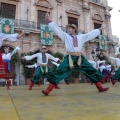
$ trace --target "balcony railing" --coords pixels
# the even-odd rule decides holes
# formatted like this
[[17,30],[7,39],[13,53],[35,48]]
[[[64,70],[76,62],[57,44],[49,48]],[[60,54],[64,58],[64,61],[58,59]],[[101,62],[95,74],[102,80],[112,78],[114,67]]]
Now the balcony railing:
[[15,19],[15,27],[19,27],[19,28],[23,27],[23,28],[36,29],[40,29],[40,24],[38,24],[38,23],[33,21],[23,20]]
[[[40,28],[40,23],[39,23],[32,21],[25,20],[15,19],[15,27],[18,28],[22,28],[35,29],[39,30]],[[61,27],[62,30],[65,31],[66,31],[66,28],[64,27],[58,26]],[[85,31],[79,30],[78,29],[78,33],[83,33]]]

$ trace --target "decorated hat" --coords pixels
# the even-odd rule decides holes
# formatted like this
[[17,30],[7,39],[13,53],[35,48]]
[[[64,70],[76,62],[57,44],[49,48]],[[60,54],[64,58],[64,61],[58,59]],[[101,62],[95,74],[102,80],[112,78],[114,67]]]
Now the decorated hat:
[[42,49],[46,49],[47,47],[46,46],[42,46]]
[[115,56],[117,57],[120,53],[120,48],[118,46],[115,50]]
[[74,28],[76,33],[78,33],[78,29],[76,25],[74,24],[69,24],[66,26],[66,30],[67,30],[69,26],[70,27]]

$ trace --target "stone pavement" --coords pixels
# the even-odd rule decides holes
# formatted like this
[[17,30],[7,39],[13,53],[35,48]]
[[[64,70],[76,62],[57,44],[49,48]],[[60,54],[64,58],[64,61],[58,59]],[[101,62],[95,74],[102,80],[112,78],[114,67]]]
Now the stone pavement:
[[109,91],[103,93],[99,93],[94,85],[92,85],[88,83],[81,83],[79,84],[69,84],[71,85],[60,84],[61,89],[54,89],[52,93],[48,96],[44,96],[41,92],[41,90],[46,88],[48,86],[46,85],[42,85],[39,87],[35,85],[31,91],[29,90],[27,85],[21,86],[11,86],[11,90],[7,91],[5,87],[0,87],[0,120],[120,120],[120,83],[118,83],[114,86],[113,87],[111,83],[107,83],[102,86],[108,86],[110,87]]

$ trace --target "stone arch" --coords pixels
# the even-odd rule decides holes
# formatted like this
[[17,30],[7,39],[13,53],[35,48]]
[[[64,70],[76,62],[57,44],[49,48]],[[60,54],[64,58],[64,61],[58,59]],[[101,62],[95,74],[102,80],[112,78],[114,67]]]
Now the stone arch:
[[103,18],[100,16],[102,15],[96,14],[93,15],[93,20],[102,21],[103,21]]
[[48,52],[49,54],[53,55],[53,52],[49,50],[47,50],[47,54]]
[[42,7],[48,8],[52,9],[53,8],[51,3],[50,0],[37,0],[35,3],[35,5]]
[[36,49],[32,52],[35,54],[40,52],[40,49]]
[[72,7],[71,7],[67,9],[66,8],[66,12],[72,14],[78,15],[79,17],[80,14],[76,8]]

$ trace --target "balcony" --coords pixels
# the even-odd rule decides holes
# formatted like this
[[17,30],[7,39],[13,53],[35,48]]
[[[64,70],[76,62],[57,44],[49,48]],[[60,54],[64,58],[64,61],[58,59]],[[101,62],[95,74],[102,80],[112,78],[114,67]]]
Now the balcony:
[[[25,28],[26,30],[26,28],[30,30],[40,30],[40,23],[39,23],[32,21],[25,20],[15,19],[15,28]],[[61,27],[62,30],[65,31],[66,31],[66,27],[64,27],[58,26]],[[84,31],[82,30],[78,30],[79,35],[80,33],[84,33]]]
[[15,28],[23,28],[32,29],[37,30],[35,29],[40,29],[40,24],[38,24],[38,23],[33,21],[23,20],[15,19]]

